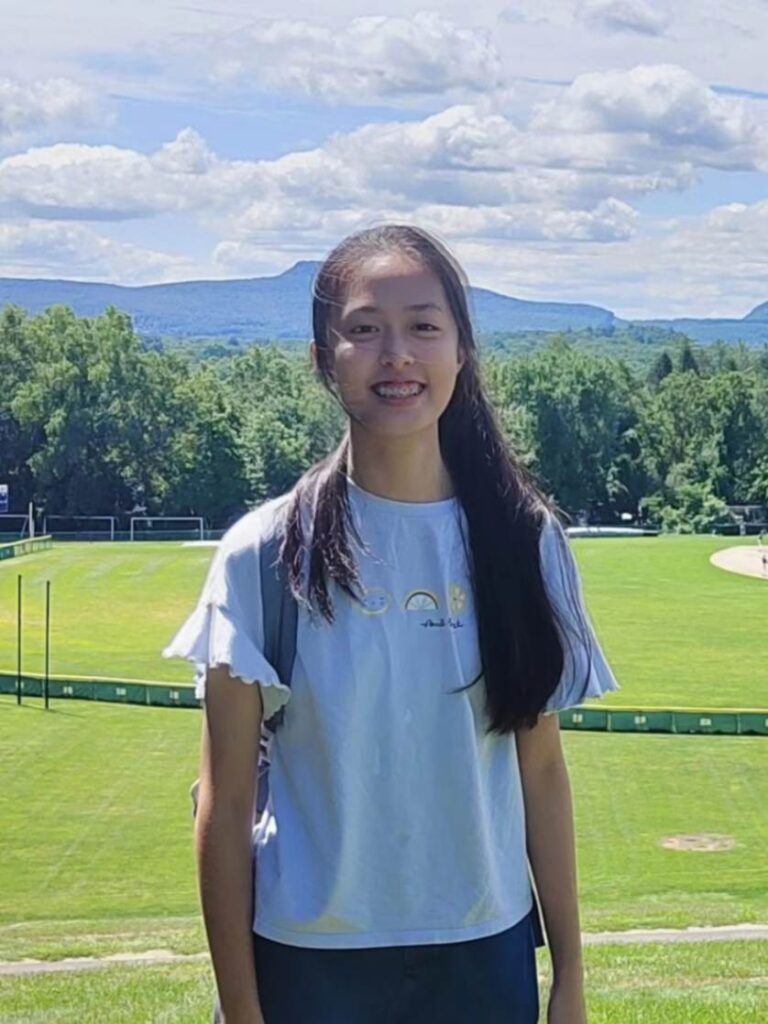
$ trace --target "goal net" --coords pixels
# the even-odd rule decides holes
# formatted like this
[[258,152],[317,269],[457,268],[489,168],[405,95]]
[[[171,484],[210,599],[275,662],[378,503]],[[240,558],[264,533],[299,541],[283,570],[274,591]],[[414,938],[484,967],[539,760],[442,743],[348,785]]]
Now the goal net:
[[116,516],[77,516],[49,515],[44,518],[43,533],[50,533],[56,540],[115,540]]
[[10,542],[30,536],[29,519],[29,514],[0,513],[0,543],[5,542]]
[[130,540],[186,540],[195,539],[204,540],[204,526],[203,517],[131,517],[130,524]]

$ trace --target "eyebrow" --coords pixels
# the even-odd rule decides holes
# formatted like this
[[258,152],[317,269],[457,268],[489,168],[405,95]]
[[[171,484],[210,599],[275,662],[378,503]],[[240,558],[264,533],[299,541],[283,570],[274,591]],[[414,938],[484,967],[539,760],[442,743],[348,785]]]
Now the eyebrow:
[[[444,312],[441,306],[431,302],[415,304],[402,308],[408,310],[423,310],[432,309],[440,312]],[[368,305],[353,308],[349,313],[376,313],[382,311],[377,307]]]

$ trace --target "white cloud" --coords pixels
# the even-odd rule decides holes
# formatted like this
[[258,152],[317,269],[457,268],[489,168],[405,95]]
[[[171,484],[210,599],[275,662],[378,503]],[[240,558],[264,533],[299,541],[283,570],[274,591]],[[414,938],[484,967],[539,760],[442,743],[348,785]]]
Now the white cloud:
[[584,73],[642,64],[673,63],[684,67],[703,81],[766,92],[765,41],[768,30],[768,5],[765,0],[699,0],[688,4],[671,0],[514,0],[500,15],[496,41],[506,66],[512,64],[514,76],[531,77],[539,81],[568,81]]
[[64,78],[53,78],[28,82],[0,77],[0,142],[6,146],[17,145],[23,140],[33,136],[53,132],[73,132],[105,124],[105,116],[100,110],[96,96],[88,89],[71,80]]
[[[319,259],[342,235],[386,220],[420,224],[446,241],[467,270],[471,283],[520,298],[544,301],[585,302],[607,307],[626,319],[658,318],[682,316],[741,317],[766,297],[768,274],[768,201],[753,204],[726,204],[699,216],[658,221],[641,227],[630,237],[615,236],[611,239],[569,238],[563,231],[538,245],[524,233],[511,231],[502,211],[465,211],[425,206],[407,214],[385,209],[348,214],[344,220],[331,213],[315,219],[306,232],[291,234],[289,246],[283,241],[284,266],[297,259]],[[270,231],[220,243],[216,251],[216,270],[229,274],[274,273],[279,231],[274,224]]]
[[82,225],[64,222],[47,222],[18,219],[0,222],[0,276],[35,277],[61,276],[64,271],[67,279],[96,280],[121,284],[134,284],[176,280],[189,271],[189,261],[184,258],[133,245],[104,238]]
[[607,244],[591,242],[553,244],[543,248],[488,241],[457,240],[454,248],[470,270],[471,281],[518,297],[539,300],[588,302],[603,306],[628,319],[691,317],[741,318],[760,302],[768,299],[768,200],[753,204],[725,204],[698,216],[682,217],[642,224],[631,238]]
[[239,34],[225,33],[218,38],[177,37],[176,50],[194,60],[201,52],[212,53],[211,78],[218,83],[246,83],[263,90],[311,97],[326,103],[364,104],[373,102],[402,101],[410,97],[444,97],[457,90],[475,93],[500,85],[502,76],[500,57],[487,30],[460,27],[433,11],[421,11],[411,17],[367,16],[353,18],[341,28],[327,23],[295,19],[263,20]]
[[257,180],[259,164],[255,162],[219,161],[196,132],[188,128],[179,132],[176,138],[150,155],[110,145],[93,146],[61,143],[52,146],[35,148],[0,161],[0,208],[28,216],[54,219],[119,220],[150,217],[158,213],[202,209],[215,210],[220,204],[230,204]]
[[609,32],[624,32],[650,36],[660,36],[665,32],[671,21],[671,13],[668,7],[645,0],[586,0],[577,7],[576,16],[587,25]]
[[112,220],[144,218],[167,212],[194,212],[226,242],[246,241],[263,232],[327,230],[373,211],[392,210],[407,215],[429,208],[456,225],[483,220],[486,231],[507,233],[507,237],[605,239],[630,237],[638,220],[628,203],[648,192],[685,189],[695,183],[699,167],[756,168],[768,166],[768,136],[745,100],[717,96],[680,67],[660,66],[585,75],[536,110],[529,125],[516,125],[490,102],[456,105],[419,120],[371,124],[331,135],[323,146],[267,160],[221,160],[191,127],[149,155],[114,146],[64,144],[35,148],[0,161],[0,208],[12,214],[53,219]]
[[[230,62],[246,72],[245,82],[259,82],[259,70],[237,44],[246,39],[254,23],[289,22],[323,28],[334,38],[346,38],[352,18],[372,11],[357,0],[337,0],[320,8],[306,0],[252,3],[245,0],[183,5],[155,0],[135,0],[123,7],[98,0],[73,0],[65,7],[60,0],[37,0],[30,4],[5,4],[0,35],[0,66],[6,74],[27,78],[60,75],[90,81],[99,92],[144,97],[151,100],[193,97],[202,104],[212,100],[210,68]],[[765,91],[765,40],[768,29],[768,8],[764,0],[701,0],[688,4],[666,0],[644,0],[648,6],[674,12],[673,30],[653,36],[636,31],[607,31],[584,24],[580,0],[515,0],[507,6],[512,14],[506,18],[497,0],[478,0],[469,7],[454,0],[424,6],[421,0],[393,0],[385,6],[388,20],[412,23],[425,6],[431,6],[456,30],[479,35],[488,31],[507,75],[566,82],[581,73],[623,65],[669,61],[685,66],[703,80]],[[267,63],[278,68],[280,53],[266,54]],[[358,102],[355,95],[348,95],[341,102]],[[464,67],[461,53],[452,62]]]
[[[188,128],[149,152],[112,145],[65,143],[36,147],[0,160],[0,237],[0,275],[60,276],[134,282],[274,271],[296,259],[318,257],[345,234],[385,220],[421,224],[443,237],[466,262],[474,281],[523,297],[597,302],[632,316],[703,312],[740,315],[764,296],[768,251],[765,208],[728,203],[705,217],[649,225],[633,206],[643,194],[691,188],[702,168],[766,169],[768,148],[758,102],[716,94],[687,70],[673,65],[644,65],[583,75],[524,117],[509,114],[498,92],[414,120],[398,119],[331,134],[321,146],[266,160],[219,158],[199,132]],[[102,237],[76,221],[147,221],[166,213],[184,215],[206,227],[200,238],[216,237],[209,265],[156,251],[163,245],[130,245]],[[139,228],[120,229],[136,240]]]
[[622,149],[629,160],[643,153],[673,160],[692,160],[702,165],[761,170],[768,169],[768,132],[764,121],[755,116],[753,109],[744,99],[718,95],[684,68],[672,65],[640,66],[631,69],[589,73],[580,76],[554,99],[542,105],[532,119],[531,130],[547,134],[559,132],[580,136],[585,148],[591,145],[593,136],[603,133],[626,137]]
[[200,135],[191,128],[186,128],[179,132],[175,139],[163,145],[151,158],[151,164],[158,171],[169,174],[192,175],[201,175],[210,171],[216,163],[216,158]]

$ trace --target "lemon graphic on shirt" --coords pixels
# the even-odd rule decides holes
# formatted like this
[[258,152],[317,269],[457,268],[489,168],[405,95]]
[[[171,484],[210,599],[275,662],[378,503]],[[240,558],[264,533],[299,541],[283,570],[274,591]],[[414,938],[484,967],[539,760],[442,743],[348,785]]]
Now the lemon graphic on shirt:
[[450,610],[453,615],[458,615],[464,608],[466,601],[466,591],[456,582],[450,584],[449,593],[449,604]]
[[363,588],[363,593],[361,601],[357,606],[361,613],[368,615],[379,615],[385,613],[390,606],[391,599],[389,594],[384,588],[378,587],[373,587],[369,588]]
[[439,603],[437,597],[432,593],[425,590],[414,590],[407,595],[403,605],[406,611],[436,611],[439,607]]

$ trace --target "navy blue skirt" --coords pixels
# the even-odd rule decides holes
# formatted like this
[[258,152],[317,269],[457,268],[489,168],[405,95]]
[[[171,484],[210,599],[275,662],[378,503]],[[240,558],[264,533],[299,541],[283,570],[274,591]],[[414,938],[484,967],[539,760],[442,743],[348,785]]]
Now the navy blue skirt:
[[537,906],[513,927],[491,936],[451,943],[345,949],[318,949],[288,945],[254,934],[254,954],[259,997],[266,1024],[424,1024],[466,1024],[467,1020],[493,1024],[536,1024],[539,1017],[539,994],[536,968]]

